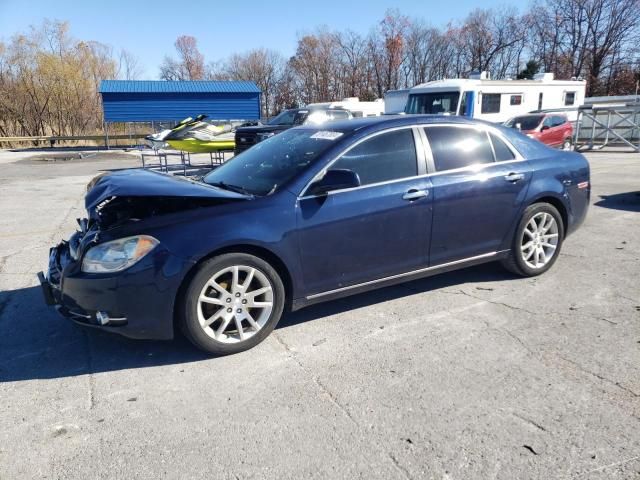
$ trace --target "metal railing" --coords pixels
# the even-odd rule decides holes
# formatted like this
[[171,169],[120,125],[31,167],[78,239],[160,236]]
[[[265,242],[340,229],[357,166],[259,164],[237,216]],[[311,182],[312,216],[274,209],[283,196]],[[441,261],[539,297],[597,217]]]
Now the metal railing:
[[640,97],[634,96],[626,97],[593,97],[578,109],[578,119],[574,133],[574,145],[577,150],[591,150],[600,149],[610,145],[627,146],[637,152],[640,152]]
[[4,137],[0,137],[0,144],[5,143],[17,144],[24,143],[49,143],[52,148],[57,143],[69,141],[95,141],[104,143],[104,145],[108,147],[110,140],[136,140],[145,138],[145,134],[125,134],[123,135],[92,135],[70,136],[26,136]]

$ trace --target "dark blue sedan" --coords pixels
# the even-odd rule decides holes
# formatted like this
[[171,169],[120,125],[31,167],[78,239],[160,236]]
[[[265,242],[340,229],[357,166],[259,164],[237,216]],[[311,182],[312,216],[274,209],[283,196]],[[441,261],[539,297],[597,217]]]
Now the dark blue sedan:
[[532,276],[546,272],[557,260],[564,239],[582,223],[589,205],[590,175],[588,162],[578,153],[554,150],[511,129],[458,117],[400,116],[362,119],[292,129],[264,141],[232,159],[197,182],[143,170],[120,171],[100,177],[90,186],[85,200],[89,218],[79,220],[80,228],[70,239],[51,249],[48,273],[39,275],[47,302],[78,323],[136,338],[171,339],[177,325],[197,347],[215,354],[230,354],[254,347],[272,331],[285,311],[298,309],[314,303],[485,262],[500,261],[517,275]]

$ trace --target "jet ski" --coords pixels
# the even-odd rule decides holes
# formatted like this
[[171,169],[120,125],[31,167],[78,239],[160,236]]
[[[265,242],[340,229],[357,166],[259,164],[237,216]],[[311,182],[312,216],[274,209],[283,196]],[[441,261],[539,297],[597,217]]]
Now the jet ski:
[[224,150],[233,150],[235,146],[235,128],[230,124],[217,125],[204,121],[207,115],[199,115],[193,119],[189,118],[182,121],[162,139],[173,148],[180,150],[193,153],[201,153],[214,152]]

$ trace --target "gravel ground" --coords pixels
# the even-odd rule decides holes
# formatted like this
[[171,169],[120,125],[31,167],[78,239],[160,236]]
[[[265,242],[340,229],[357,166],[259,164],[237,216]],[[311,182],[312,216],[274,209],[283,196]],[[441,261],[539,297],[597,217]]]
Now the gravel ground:
[[132,341],[74,327],[43,304],[35,273],[46,266],[48,247],[73,232],[76,217],[83,216],[82,197],[87,182],[100,171],[139,165],[133,154],[108,155],[58,162],[28,160],[34,155],[0,151],[0,479],[69,478],[372,479],[628,479],[640,477],[640,201],[640,155],[617,152],[587,154],[592,166],[593,203],[584,226],[567,241],[553,270],[535,279],[514,278],[492,263],[312,307],[288,316],[265,342],[249,352],[225,358],[206,358],[180,338],[172,342]]

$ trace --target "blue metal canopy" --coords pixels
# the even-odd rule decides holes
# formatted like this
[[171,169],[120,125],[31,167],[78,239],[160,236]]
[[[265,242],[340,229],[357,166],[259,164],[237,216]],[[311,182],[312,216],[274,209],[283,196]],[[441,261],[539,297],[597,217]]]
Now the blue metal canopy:
[[255,83],[248,81],[144,81],[102,80],[99,91],[102,98],[105,122],[139,122],[162,121],[178,121],[190,116],[194,117],[199,114],[205,114],[212,120],[256,120],[260,118],[260,90]]

